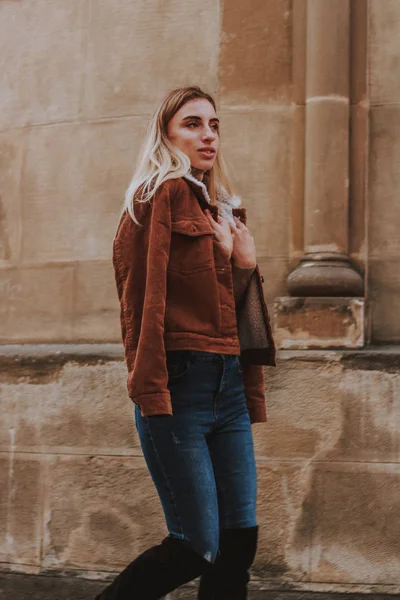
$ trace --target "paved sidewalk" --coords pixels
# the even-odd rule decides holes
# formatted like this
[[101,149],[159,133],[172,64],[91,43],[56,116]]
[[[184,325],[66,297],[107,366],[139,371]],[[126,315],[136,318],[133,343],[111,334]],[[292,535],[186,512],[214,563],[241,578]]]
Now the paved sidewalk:
[[[105,587],[104,582],[84,580],[80,578],[25,575],[19,574],[8,574],[2,573],[0,577],[0,600],[94,600],[95,596]],[[251,594],[248,600],[395,600],[400,600],[400,595],[391,595],[371,594],[367,595],[357,594],[348,594],[278,591],[258,591]],[[168,597],[168,600],[195,600],[196,596],[195,589],[181,589]]]

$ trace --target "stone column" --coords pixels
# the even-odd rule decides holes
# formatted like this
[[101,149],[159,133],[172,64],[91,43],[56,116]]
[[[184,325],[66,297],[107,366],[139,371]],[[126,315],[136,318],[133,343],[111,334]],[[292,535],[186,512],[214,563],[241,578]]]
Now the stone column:
[[[288,277],[287,286],[290,296],[276,299],[274,310],[274,327],[278,348],[358,348],[364,345],[364,291],[363,278],[353,265],[349,256],[349,183],[351,175],[349,168],[350,126],[350,70],[351,0],[305,0],[306,24],[304,34],[306,47],[305,70],[305,132],[304,155],[304,214],[299,219],[298,206],[292,208],[292,222],[302,227],[302,231],[296,231],[296,240],[304,238],[304,253],[298,265]],[[297,163],[303,163],[302,157],[297,157]]]
[[363,296],[363,279],[352,266],[348,257],[349,215],[348,198],[349,184],[350,60],[350,0],[308,0],[307,7],[306,103],[304,246],[305,253],[298,266],[288,277],[288,290],[290,295],[300,297]]

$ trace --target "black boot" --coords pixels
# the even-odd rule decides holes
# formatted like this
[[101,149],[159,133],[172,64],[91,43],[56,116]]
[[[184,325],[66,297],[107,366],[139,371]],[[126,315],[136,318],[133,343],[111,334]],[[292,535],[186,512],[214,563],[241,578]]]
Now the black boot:
[[224,530],[220,532],[220,540],[219,553],[213,566],[202,575],[199,587],[198,600],[245,600],[247,596],[247,584],[249,580],[249,570],[254,560],[257,546],[258,527],[249,528]]
[[160,545],[153,547],[146,551],[129,564],[103,592],[97,596],[95,600],[158,600],[178,587],[196,578],[210,568],[210,564],[194,551],[184,546],[181,541],[171,537],[166,537]]

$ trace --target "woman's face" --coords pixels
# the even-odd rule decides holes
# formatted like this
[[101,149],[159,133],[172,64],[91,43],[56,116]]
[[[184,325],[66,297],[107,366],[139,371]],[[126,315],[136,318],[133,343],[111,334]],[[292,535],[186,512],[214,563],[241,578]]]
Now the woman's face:
[[219,121],[212,105],[206,99],[194,99],[183,105],[170,121],[168,125],[167,132],[168,138],[173,145],[177,147],[189,157],[192,168],[196,171],[196,175],[201,180],[205,171],[210,170],[215,162],[219,147]]

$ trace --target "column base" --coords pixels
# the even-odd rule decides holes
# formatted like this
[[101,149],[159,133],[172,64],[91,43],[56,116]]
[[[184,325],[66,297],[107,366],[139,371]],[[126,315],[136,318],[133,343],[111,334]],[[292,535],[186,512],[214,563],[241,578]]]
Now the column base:
[[276,299],[274,305],[274,336],[278,349],[342,349],[360,348],[364,346],[364,298],[332,297],[282,297]]
[[301,260],[297,268],[289,275],[287,283],[288,292],[291,296],[302,297],[331,297],[335,296],[342,297],[359,297],[364,295],[364,286],[362,276],[354,269],[348,256],[344,254],[336,253],[324,253],[307,253]]

